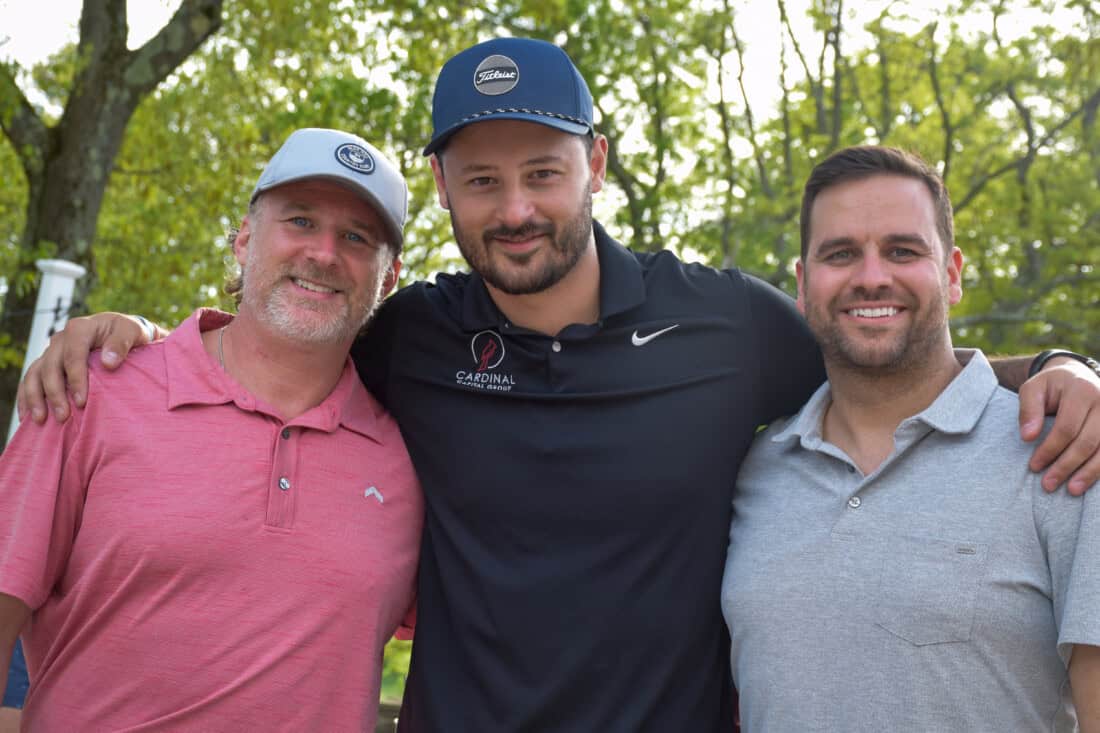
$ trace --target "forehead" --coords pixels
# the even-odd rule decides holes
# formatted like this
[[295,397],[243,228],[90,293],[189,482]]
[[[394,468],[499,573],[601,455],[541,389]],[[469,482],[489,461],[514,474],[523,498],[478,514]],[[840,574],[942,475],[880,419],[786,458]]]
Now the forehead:
[[266,204],[278,210],[298,210],[346,216],[362,220],[372,225],[381,226],[383,220],[373,204],[363,197],[360,193],[337,181],[323,178],[312,178],[287,183],[265,192],[262,196]]
[[548,156],[566,159],[576,156],[583,158],[585,147],[580,137],[539,123],[519,120],[487,120],[470,124],[458,131],[448,142],[441,156],[450,169],[452,160],[463,164],[508,165]]
[[937,239],[935,204],[931,193],[922,181],[911,177],[889,174],[881,174],[843,182],[829,187],[820,192],[811,207],[809,232],[811,248],[824,240],[846,237],[861,240],[880,237],[890,234],[913,233]]

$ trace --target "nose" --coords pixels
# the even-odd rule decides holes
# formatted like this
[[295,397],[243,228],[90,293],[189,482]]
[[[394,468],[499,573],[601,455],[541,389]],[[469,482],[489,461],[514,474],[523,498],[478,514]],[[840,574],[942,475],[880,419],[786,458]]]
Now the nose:
[[335,261],[340,243],[340,233],[325,227],[313,235],[309,240],[309,245],[306,252],[308,258],[322,265],[329,265]]
[[505,188],[502,192],[498,207],[498,215],[503,225],[510,228],[517,228],[530,221],[534,218],[535,208],[530,196],[522,186],[514,185]]
[[880,254],[876,248],[869,248],[860,259],[853,274],[853,286],[872,291],[889,284],[891,277],[888,263]]

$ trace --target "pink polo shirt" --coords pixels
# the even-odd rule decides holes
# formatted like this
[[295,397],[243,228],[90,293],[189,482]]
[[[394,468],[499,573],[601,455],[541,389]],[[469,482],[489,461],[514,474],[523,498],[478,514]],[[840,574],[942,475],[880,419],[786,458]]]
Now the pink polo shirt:
[[164,341],[139,350],[116,373],[106,372],[92,358],[88,404],[64,423],[24,424],[0,459],[0,591],[24,600],[34,612],[22,635],[32,681],[23,722],[35,731],[242,731],[246,730],[373,731],[376,722],[382,650],[412,604],[423,507],[419,486],[395,422],[363,388],[349,359],[337,387],[322,404],[286,424],[226,375],[202,348],[200,332],[229,322],[227,314],[200,309]]

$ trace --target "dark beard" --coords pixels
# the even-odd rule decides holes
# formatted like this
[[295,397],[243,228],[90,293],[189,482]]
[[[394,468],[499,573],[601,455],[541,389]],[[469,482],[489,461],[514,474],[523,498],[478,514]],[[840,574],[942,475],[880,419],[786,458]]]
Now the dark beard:
[[[576,265],[587,248],[589,239],[592,234],[592,195],[590,189],[586,189],[581,207],[577,216],[565,222],[560,230],[553,224],[539,225],[529,222],[517,228],[505,228],[501,227],[483,232],[479,241],[470,242],[463,236],[453,210],[449,213],[455,239],[469,266],[481,276],[485,282],[500,291],[510,295],[527,295],[545,291],[563,279]],[[533,273],[526,279],[509,278],[492,265],[489,253],[490,241],[495,236],[522,237],[544,233],[550,240],[554,256],[545,263],[541,270]],[[513,263],[523,264],[537,253],[534,252],[510,258]]]

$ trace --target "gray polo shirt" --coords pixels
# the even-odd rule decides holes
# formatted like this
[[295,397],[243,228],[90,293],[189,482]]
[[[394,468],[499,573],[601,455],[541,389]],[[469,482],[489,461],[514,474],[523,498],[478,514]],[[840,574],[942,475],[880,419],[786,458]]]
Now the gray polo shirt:
[[820,425],[831,395],[825,383],[795,417],[773,425],[757,438],[739,474],[721,602],[732,640],[731,665],[739,694],[744,731],[1075,731],[1066,664],[1073,644],[1100,644],[1100,501],[1094,490],[1081,500],[1061,490],[1048,495],[1026,466],[1032,446],[1019,440],[1017,395],[1001,388],[980,351],[931,406],[898,426],[893,453],[866,477],[840,449],[822,440]]

